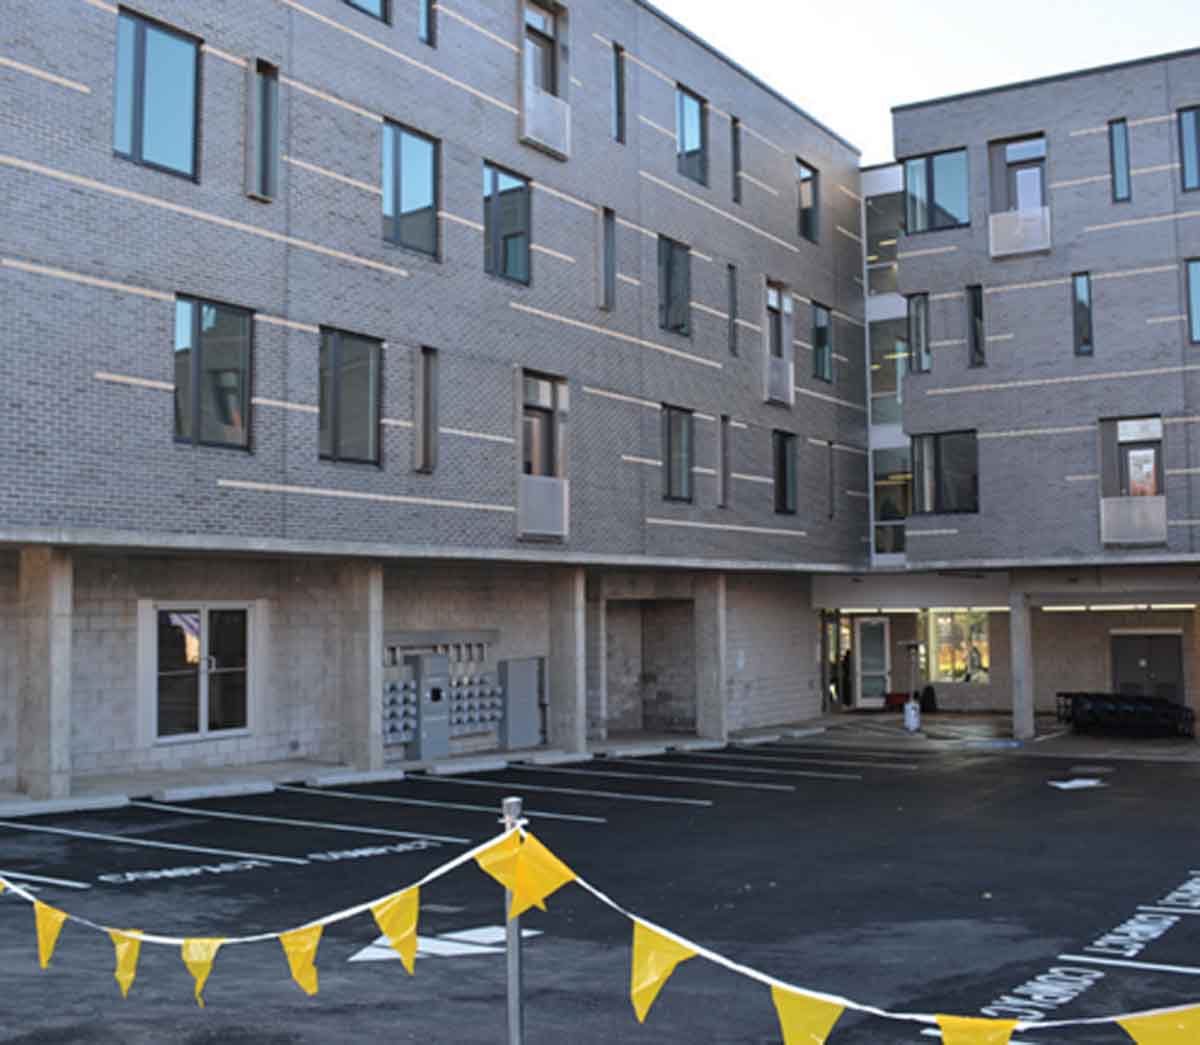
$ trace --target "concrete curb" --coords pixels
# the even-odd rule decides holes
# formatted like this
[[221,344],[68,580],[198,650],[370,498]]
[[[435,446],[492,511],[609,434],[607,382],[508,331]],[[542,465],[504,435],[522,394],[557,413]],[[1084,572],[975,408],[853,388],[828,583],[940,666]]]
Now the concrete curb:
[[728,746],[726,742],[718,740],[702,739],[691,739],[668,745],[672,751],[684,752],[711,751],[722,750]]
[[742,737],[730,742],[740,746],[749,746],[760,745],[779,742],[782,738],[782,733],[771,733],[744,737]]
[[427,774],[437,776],[448,776],[471,773],[493,771],[506,769],[509,764],[509,760],[505,758],[478,758],[474,759],[458,759],[451,761],[435,762],[426,769]]
[[19,800],[0,803],[0,819],[15,819],[46,815],[114,809],[126,807],[130,802],[129,795],[96,795],[44,800]]
[[387,770],[367,771],[342,770],[328,772],[311,776],[303,781],[306,786],[316,788],[378,783],[397,782],[404,780],[406,773],[402,770]]
[[259,780],[249,779],[218,784],[172,787],[165,788],[153,793],[153,800],[161,802],[186,802],[214,798],[222,798],[273,793],[276,785],[268,780]]
[[545,766],[551,766],[573,764],[593,761],[595,756],[590,753],[572,753],[556,751],[534,753],[511,760],[514,765],[527,764]]
[[802,739],[823,734],[827,732],[826,726],[819,727],[797,728],[783,731],[783,735],[789,739]]
[[603,756],[615,758],[633,758],[666,754],[668,749],[665,745],[645,744],[635,744],[631,745],[616,746],[597,752]]

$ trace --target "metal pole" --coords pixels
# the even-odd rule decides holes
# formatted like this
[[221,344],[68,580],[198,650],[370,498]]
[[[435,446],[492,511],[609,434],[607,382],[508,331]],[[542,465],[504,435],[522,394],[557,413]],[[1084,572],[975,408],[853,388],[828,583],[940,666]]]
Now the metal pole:
[[[508,918],[512,902],[512,891],[506,891],[505,908],[507,969],[507,992],[508,1038],[509,1045],[523,1045],[523,1031],[524,1027],[522,989],[523,984],[522,965],[522,942],[519,918]],[[508,797],[502,800],[503,823],[507,831],[515,828],[521,819],[523,799],[519,797]]]

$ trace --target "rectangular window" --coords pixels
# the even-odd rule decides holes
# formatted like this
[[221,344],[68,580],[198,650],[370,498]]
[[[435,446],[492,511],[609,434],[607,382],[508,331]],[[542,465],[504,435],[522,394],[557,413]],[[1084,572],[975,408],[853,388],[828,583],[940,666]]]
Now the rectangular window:
[[343,0],[349,5],[384,22],[390,23],[390,0]]
[[818,219],[819,197],[819,172],[815,169],[797,158],[796,166],[798,193],[798,231],[802,237],[814,243],[818,242],[819,224]]
[[438,452],[438,377],[439,363],[437,349],[423,346],[416,355],[414,370],[414,470],[424,473],[432,473],[436,469]]
[[775,512],[785,514],[795,514],[797,506],[796,471],[796,435],[775,429],[772,434],[773,446]]
[[677,164],[679,173],[703,185],[708,184],[707,139],[707,105],[705,101],[682,86],[678,86],[676,91],[677,153]]
[[933,610],[926,614],[929,658],[929,679],[933,682],[988,684],[990,678],[990,661],[988,635],[988,613],[980,611],[949,611]]
[[728,320],[728,341],[730,354],[736,356],[739,350],[738,331],[739,298],[738,291],[738,270],[736,265],[730,263],[727,267],[727,298]]
[[379,464],[379,445],[382,343],[376,340],[332,329],[323,329],[321,335],[319,391],[319,454],[322,459]]
[[1180,151],[1182,163],[1183,190],[1188,191],[1200,189],[1200,106],[1180,110],[1179,117]]
[[664,405],[662,410],[664,489],[664,495],[667,500],[691,501],[693,496],[694,443],[693,438],[693,416],[691,411]]
[[784,322],[783,305],[784,289],[778,284],[768,283],[766,300],[767,310],[768,344],[770,355],[775,358],[783,358],[785,349],[784,342]]
[[812,333],[814,377],[825,382],[833,382],[833,357],[832,318],[830,309],[814,302],[812,306],[813,329]]
[[525,34],[524,51],[526,83],[530,83],[546,93],[554,95],[558,94],[557,73],[557,16],[552,10],[530,0],[526,0],[525,15]]
[[903,316],[899,318],[869,322],[867,329],[870,355],[869,364],[870,389],[869,400],[870,419],[872,424],[901,424],[904,393],[904,378],[909,369],[908,319]]
[[528,180],[485,162],[484,167],[484,210],[485,272],[525,284],[530,283],[530,247],[531,243],[530,188]]
[[731,418],[727,415],[721,415],[719,427],[718,466],[718,494],[717,499],[718,507],[729,507],[731,490]]
[[251,78],[248,86],[247,129],[246,139],[247,151],[246,192],[250,195],[264,201],[274,199],[278,190],[279,136],[278,113],[278,68],[259,59],[251,68]]
[[910,295],[907,299],[908,340],[909,350],[909,368],[912,373],[925,373],[931,371],[932,361],[929,332],[929,297],[927,293]]
[[916,513],[978,513],[978,456],[976,435],[973,431],[914,437],[912,441],[915,506]]
[[439,247],[438,197],[439,193],[439,145],[434,139],[390,122],[384,122],[382,143],[382,202],[383,238],[389,242],[436,257]]
[[911,457],[909,447],[872,451],[872,463],[874,502],[874,549],[876,554],[903,554],[905,550],[905,521],[911,513],[912,487]]
[[626,143],[626,61],[624,48],[617,44],[613,44],[612,113],[612,136],[617,143]]
[[1193,259],[1186,262],[1188,304],[1190,335],[1190,342],[1200,344],[1200,259]]
[[984,311],[984,296],[982,286],[975,285],[966,288],[967,317],[969,352],[969,366],[978,367],[986,364],[986,337]]
[[523,426],[522,437],[524,474],[535,476],[562,477],[563,470],[560,463],[562,438],[559,429],[559,416],[565,404],[566,385],[558,379],[527,372],[523,375]]
[[836,445],[831,441],[827,447],[827,472],[828,516],[831,520],[835,518],[837,501],[836,488],[837,479],[836,458]]
[[431,47],[436,47],[437,38],[436,5],[435,0],[417,0],[418,10],[418,36],[421,41]]
[[906,232],[911,233],[969,225],[968,162],[965,148],[936,154],[911,158],[904,162]]
[[615,308],[617,288],[616,225],[615,211],[605,207],[602,212],[601,228],[602,238],[601,255],[601,308],[608,310]]
[[658,242],[659,296],[659,316],[661,328],[687,336],[690,332],[690,247],[660,235]]
[[253,314],[246,310],[180,296],[176,301],[174,360],[175,388],[175,439],[195,444],[248,449],[251,400],[251,363]]
[[155,609],[156,735],[160,738],[185,737],[248,728],[250,608],[196,605]]
[[1091,281],[1089,273],[1078,273],[1073,276],[1072,289],[1074,348],[1076,355],[1092,355],[1094,351]]
[[117,63],[114,106],[114,150],[120,155],[142,165],[193,178],[197,176],[198,96],[200,49],[198,40],[121,10],[117,28]]
[[1046,142],[1043,135],[1032,137],[1003,144],[1008,211],[1026,212],[1040,209],[1045,206],[1046,192],[1045,174]]
[[1160,416],[1106,420],[1100,421],[1101,496],[1105,498],[1162,496],[1163,492],[1162,452],[1164,427]]
[[735,117],[731,117],[731,152],[732,174],[732,197],[734,202],[740,204],[742,200],[742,184],[741,127],[740,120]]
[[1130,164],[1127,122],[1124,118],[1110,121],[1108,125],[1112,192],[1113,202],[1121,202],[1131,200]]

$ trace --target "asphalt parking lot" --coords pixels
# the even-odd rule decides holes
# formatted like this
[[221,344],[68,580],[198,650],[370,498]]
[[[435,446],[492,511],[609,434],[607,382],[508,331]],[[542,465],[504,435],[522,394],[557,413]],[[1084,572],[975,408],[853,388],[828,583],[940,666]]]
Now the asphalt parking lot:
[[[55,905],[106,924],[173,935],[218,936],[284,929],[402,887],[498,831],[499,799],[523,794],[533,831],[579,874],[637,913],[731,958],[804,986],[899,1010],[1058,1019],[1181,1004],[1200,998],[1200,850],[1195,840],[1197,768],[1135,762],[1090,765],[995,751],[916,753],[814,741],[657,756],[328,789],[288,788],[270,794],[183,804],[143,802],[115,811],[0,822],[0,870]],[[113,978],[113,951],[108,938],[68,923],[48,972],[38,970],[31,908],[13,896],[0,897],[0,1041],[57,1043],[248,1042],[275,1044],[381,1039],[433,1043],[496,1043],[505,1041],[501,894],[472,863],[423,890],[417,975],[411,979],[383,945],[369,914],[327,929],[317,958],[322,990],[310,999],[293,984],[277,942],[222,949],[199,1011],[177,949],[145,945],[131,998],[122,1002]],[[526,919],[527,1042],[780,1042],[767,990],[700,959],[682,964],[640,1027],[628,1001],[630,924],[577,888],[566,887]],[[834,1045],[886,1045],[937,1040],[919,1028],[847,1013],[830,1039]],[[1118,1028],[1018,1034],[1014,1043],[1125,1042]],[[1083,778],[1102,780],[1104,787],[1062,791],[1047,782]]]

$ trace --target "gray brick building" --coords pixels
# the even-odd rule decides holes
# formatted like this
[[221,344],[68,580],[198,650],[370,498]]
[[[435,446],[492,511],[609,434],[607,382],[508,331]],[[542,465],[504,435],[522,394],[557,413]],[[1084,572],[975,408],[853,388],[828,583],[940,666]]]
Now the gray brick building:
[[[436,751],[404,701],[434,671],[453,705],[440,744],[457,753],[530,743],[574,751],[614,734],[676,731],[706,737],[813,717],[835,702],[867,705],[906,683],[903,642],[923,641],[926,674],[962,707],[1016,708],[1021,733],[1060,681],[1041,670],[1068,638],[1081,670],[1108,684],[1107,628],[1178,636],[1182,668],[1195,646],[1192,364],[1200,242],[1191,189],[1200,57],[1193,53],[897,110],[897,167],[862,170],[854,147],[641,0],[536,3],[532,0],[146,0],[131,8],[97,0],[12,0],[0,49],[0,284],[7,364],[0,455],[0,787],[57,796],[86,775],[303,758],[369,769]],[[910,301],[926,294],[929,372],[911,373]],[[1111,121],[1122,120],[1131,201],[1113,204]],[[910,436],[922,464],[951,476],[913,511]],[[966,287],[981,286],[983,369],[970,367]],[[1089,355],[1072,350],[1077,274],[1088,274]],[[1041,606],[1108,601],[1135,609],[1055,616]]]

